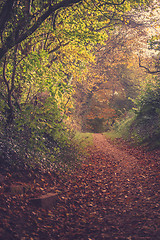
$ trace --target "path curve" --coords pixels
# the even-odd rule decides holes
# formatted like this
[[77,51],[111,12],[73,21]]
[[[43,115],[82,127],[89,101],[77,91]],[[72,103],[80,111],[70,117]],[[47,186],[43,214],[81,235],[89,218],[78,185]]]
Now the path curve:
[[[137,240],[144,239],[144,240],[151,239],[155,240],[160,239],[160,205],[159,176],[159,172],[157,172],[157,168],[154,168],[154,164],[150,166],[147,165],[147,160],[145,164],[142,164],[141,161],[126,151],[122,150],[106,139],[104,135],[100,134],[93,134],[94,142],[94,148],[90,150],[92,163],[95,167],[95,173],[99,170],[101,177],[99,175],[98,178],[104,187],[105,185],[109,195],[108,208],[106,208],[105,217],[116,229],[114,233],[103,235],[105,239],[133,239]],[[99,236],[97,239],[101,239]],[[104,193],[106,192],[104,188]]]
[[[122,140],[119,140],[120,146],[107,139],[101,134],[93,134],[93,146],[88,148],[88,154],[81,164],[77,164],[76,168],[70,172],[63,172],[59,171],[58,179],[54,172],[42,173],[37,176],[36,172],[28,172],[33,175],[33,182],[31,182],[31,189],[26,194],[13,196],[3,190],[13,181],[12,175],[7,175],[4,179],[0,179],[2,183],[0,190],[1,203],[0,210],[1,217],[0,226],[0,238],[3,240],[20,240],[24,239],[45,240],[156,240],[160,239],[160,193],[159,186],[160,180],[159,175],[160,171],[159,166],[159,156],[157,151],[153,159],[149,153],[141,153],[139,149],[136,150],[128,147]],[[35,197],[43,191],[48,192],[57,193],[56,204],[50,209],[40,209],[29,204],[29,199],[31,195]]]
[[[70,202],[74,203],[77,214],[77,221],[81,221],[82,217],[86,224],[79,224],[83,229],[80,235],[76,235],[76,239],[87,239],[98,240],[105,239],[111,240],[115,239],[124,240],[126,239],[131,240],[156,240],[160,239],[160,228],[159,181],[159,177],[156,169],[152,166],[148,167],[147,163],[142,165],[141,161],[126,151],[121,150],[108,141],[103,134],[93,134],[94,147],[93,145],[89,151],[90,156],[88,160],[84,162],[82,169],[79,170],[75,178],[75,183],[70,185],[70,190],[75,194],[70,197]],[[79,218],[79,213],[81,217]]]
[[159,183],[159,179],[157,169],[151,166],[149,167],[145,162],[145,158],[141,161],[125,150],[121,150],[110,141],[106,139],[104,135],[100,134],[93,134],[93,144],[88,151],[89,157],[83,161],[82,165],[75,174],[71,175],[71,179],[64,184],[68,192],[65,197],[65,203],[69,208],[68,219],[65,226],[67,232],[60,239],[103,240],[112,240],[116,239],[121,240],[156,240],[160,239],[160,227]]

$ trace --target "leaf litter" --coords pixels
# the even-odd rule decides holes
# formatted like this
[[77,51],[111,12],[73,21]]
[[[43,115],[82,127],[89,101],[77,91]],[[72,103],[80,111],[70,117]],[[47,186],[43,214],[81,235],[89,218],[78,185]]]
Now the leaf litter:
[[[74,171],[69,173],[56,172],[26,171],[17,173],[13,172],[0,175],[0,212],[1,216],[0,221],[0,239],[5,240],[17,239],[21,240],[58,239],[65,240],[69,239],[73,240],[80,239],[88,240],[117,239],[122,240],[126,239],[131,240],[155,240],[160,239],[160,224],[159,173],[160,172],[159,165],[160,151],[158,150],[149,152],[142,148],[138,147],[131,147],[121,139],[113,141],[107,139],[101,134],[94,134],[94,145],[88,148],[89,155]],[[57,193],[59,197],[55,206],[50,209],[43,209],[29,204],[29,199],[38,197],[49,192]],[[10,190],[11,184],[20,184],[24,187],[25,191],[19,192],[12,194]]]

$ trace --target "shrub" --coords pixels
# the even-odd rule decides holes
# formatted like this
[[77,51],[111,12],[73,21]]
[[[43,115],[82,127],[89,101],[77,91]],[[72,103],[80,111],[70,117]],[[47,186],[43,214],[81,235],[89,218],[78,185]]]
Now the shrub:
[[142,92],[138,98],[134,101],[135,105],[135,108],[133,109],[134,113],[128,118],[119,123],[118,129],[121,133],[123,137],[125,137],[137,143],[143,144],[147,145],[151,147],[159,147],[160,145],[160,86],[158,81],[156,85],[149,85],[145,92]]

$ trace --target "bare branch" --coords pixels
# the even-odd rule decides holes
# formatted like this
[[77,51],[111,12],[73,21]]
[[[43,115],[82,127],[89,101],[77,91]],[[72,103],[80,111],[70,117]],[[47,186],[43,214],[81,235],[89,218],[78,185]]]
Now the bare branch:
[[106,5],[110,5],[117,6],[123,5],[126,0],[122,0],[122,2],[118,3],[114,3],[114,1],[104,3],[99,5],[99,7]]
[[10,91],[9,82],[7,81],[5,72],[6,70],[6,55],[5,57],[3,67],[3,78],[5,85],[6,83],[7,91],[9,92]]
[[15,76],[17,65],[17,56],[16,52],[17,54],[18,45],[16,45],[14,51],[14,56],[13,65],[13,69],[11,81],[11,88],[10,90],[11,94],[14,89],[14,84]]
[[63,44],[61,42],[60,45],[58,45],[53,49],[48,52],[50,54],[56,51],[62,47],[63,47],[69,44],[71,42],[69,41]]
[[150,69],[142,65],[141,64],[141,60],[139,55],[139,67],[143,68],[148,72],[146,73],[153,74],[159,74],[160,72],[160,70],[151,71]]

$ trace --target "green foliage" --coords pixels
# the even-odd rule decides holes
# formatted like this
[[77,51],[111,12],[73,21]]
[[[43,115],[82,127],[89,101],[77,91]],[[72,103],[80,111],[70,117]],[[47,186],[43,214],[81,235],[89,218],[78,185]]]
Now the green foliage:
[[160,40],[159,42],[160,36],[155,35],[157,36],[152,36],[150,40],[148,42],[150,50],[151,49],[153,49],[157,51],[160,51]]
[[114,140],[114,139],[122,137],[121,133],[118,131],[114,129],[111,130],[103,133],[103,135],[107,138]]
[[156,78],[153,79],[149,81],[148,82],[145,87],[145,91],[141,91],[140,95],[139,96],[134,102],[135,106],[134,111],[139,115],[137,116],[143,115],[147,117],[152,116],[156,113],[159,108],[160,104],[159,97],[160,99],[160,83],[158,79]]
[[120,119],[116,121],[113,127],[113,131],[117,133],[117,134],[125,139],[129,138],[131,139],[132,137],[130,135],[130,129],[132,124],[135,120],[136,115],[135,114],[133,111],[129,111],[127,114],[126,116],[126,114],[122,115]]
[[[123,13],[141,5],[145,5],[151,1],[145,0],[132,0],[110,2],[106,1],[97,0],[93,1],[89,0],[85,1],[76,0],[68,1],[70,0],[62,1],[64,0],[56,1],[41,1],[37,0],[31,1],[15,1],[5,0],[3,4],[0,4],[0,19],[2,19],[0,26],[1,31],[0,52],[0,59],[13,47],[18,44],[22,42],[34,33],[35,31],[40,29],[41,25],[47,21],[50,21],[49,25],[55,30],[58,23],[65,23],[64,18],[69,25],[69,32],[67,27],[62,29],[59,29],[58,35],[61,39],[61,31],[66,33],[66,37],[68,35],[71,41],[76,39],[85,42],[87,45],[89,39],[94,38],[93,33],[95,30],[97,36],[102,37],[102,35],[98,34],[99,30],[103,30],[108,26],[113,27],[114,24],[124,20],[123,17]],[[72,28],[72,32],[71,33],[70,28]]]
[[108,37],[105,28],[112,29],[117,24],[123,21],[123,13],[130,10],[130,9],[146,2],[145,0],[121,1],[112,2],[110,5],[105,1],[73,1],[41,1],[37,0],[33,1],[13,1],[5,0],[4,3],[0,3],[0,19],[2,20],[0,24],[1,33],[0,48],[0,71],[1,75],[0,82],[1,89],[0,90],[0,124],[1,138],[0,143],[2,164],[4,162],[16,165],[20,162],[23,165],[28,164],[32,165],[41,162],[47,164],[60,162],[63,158],[64,165],[77,157],[77,149],[73,141],[73,136],[70,130],[65,126],[64,121],[66,115],[67,109],[71,107],[70,101],[72,90],[71,82],[73,77],[77,75],[85,62],[94,59],[90,51],[98,43],[102,43]]
[[84,133],[77,131],[75,133],[75,137],[74,137],[76,141],[81,144],[82,148],[85,148],[92,145],[93,143],[93,138],[92,133]]
[[146,91],[144,95],[143,93],[139,99],[138,98],[137,105],[139,111],[137,111],[137,116],[135,124],[135,126],[141,137],[140,141],[149,143],[151,142],[160,145],[159,139],[160,133],[160,120],[159,122],[160,116],[160,88],[159,81],[157,85],[158,86],[149,87]]
[[55,167],[62,166],[63,168],[72,162],[78,157],[78,151],[76,146],[73,141],[73,135],[71,131],[63,124],[59,122],[60,116],[60,112],[55,102],[48,97],[44,105],[43,103],[35,107],[34,105],[30,104],[26,105],[22,113],[17,114],[14,121],[12,125],[6,126],[1,124],[0,128],[1,132],[1,139],[0,143],[1,153],[1,165],[5,164],[8,166],[12,166],[21,167],[25,165],[32,167],[36,166],[47,167]]
[[93,137],[92,133],[88,133],[88,132],[83,133],[78,131],[75,131],[75,134],[73,139],[74,141],[78,146],[78,151],[80,156],[80,160],[81,160],[83,156],[83,160],[86,155],[87,157],[87,152],[86,150],[87,148],[92,146],[93,144]]
[[[42,163],[43,166],[50,165],[56,166],[62,162],[66,165],[77,157],[77,152],[76,147],[72,140],[73,137],[71,132],[64,124],[62,120],[65,118],[66,105],[63,101],[70,95],[71,90],[71,86],[64,82],[58,77],[53,77],[52,69],[47,68],[46,64],[48,64],[48,55],[45,51],[33,52],[29,53],[25,58],[21,58],[21,54],[20,50],[17,54],[17,61],[20,61],[16,68],[16,72],[14,77],[14,81],[12,81],[13,69],[12,65],[13,61],[12,58],[6,58],[6,62],[4,70],[5,72],[5,78],[1,83],[1,102],[0,107],[1,113],[0,117],[2,121],[0,125],[1,137],[0,143],[1,153],[1,164],[6,163],[4,164],[15,166],[23,165],[27,164],[32,166],[33,165]],[[9,125],[7,122],[7,110],[9,107],[7,101],[9,94],[6,82],[7,82],[9,86],[13,85],[13,89],[11,95],[12,110],[14,113],[14,119]]]
[[149,146],[149,147],[154,148],[160,147],[160,114],[160,84],[158,80],[156,85],[151,83],[147,84],[146,90],[142,92],[139,96],[134,102],[135,106],[131,115],[119,123],[118,130],[122,135],[124,137],[136,143],[143,144]]

